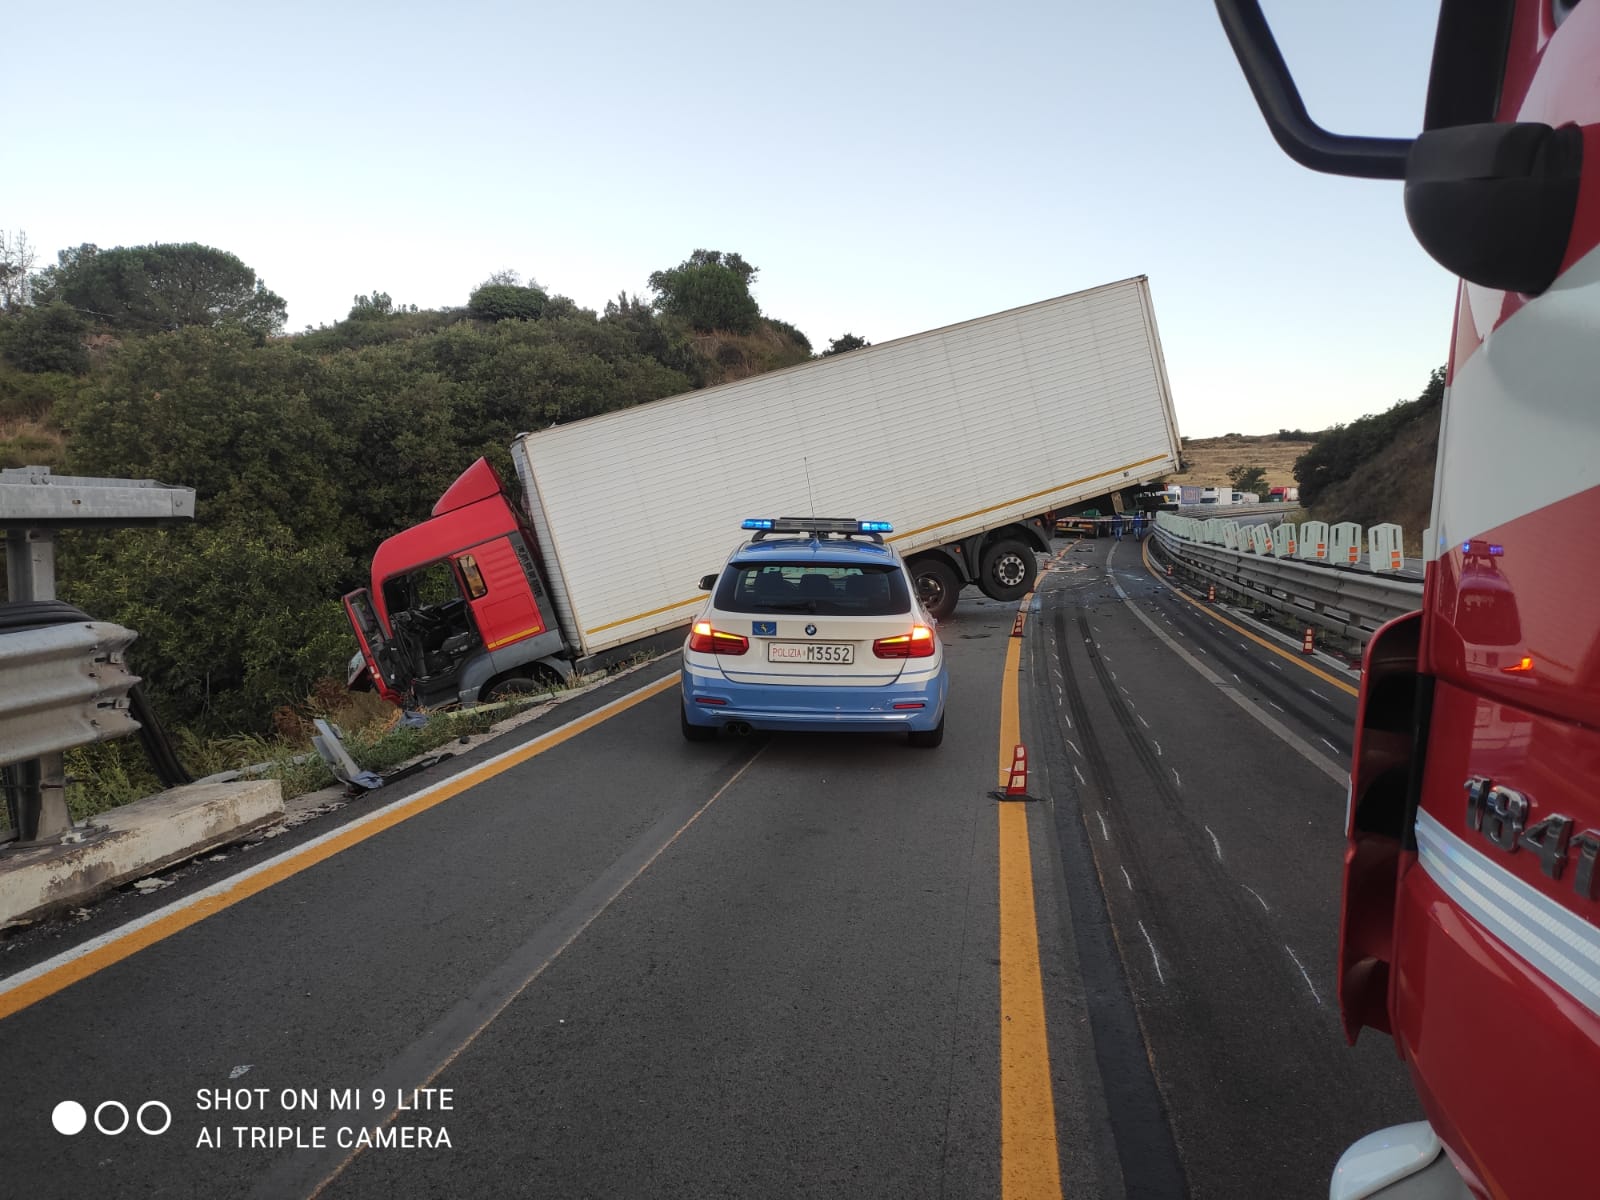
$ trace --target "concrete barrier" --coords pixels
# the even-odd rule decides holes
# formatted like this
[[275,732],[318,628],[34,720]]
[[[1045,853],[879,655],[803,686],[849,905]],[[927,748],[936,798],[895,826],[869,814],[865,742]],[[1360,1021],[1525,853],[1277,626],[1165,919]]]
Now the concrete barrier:
[[1402,528],[1392,522],[1372,526],[1368,531],[1369,565],[1372,572],[1398,572],[1404,566]]
[[227,843],[284,816],[281,786],[275,779],[197,784],[172,789],[101,814],[57,841],[13,849],[0,854],[0,928],[87,903],[101,894]]
[[1362,526],[1352,522],[1342,522],[1331,526],[1329,555],[1330,561],[1340,565],[1357,565],[1360,561],[1362,546]]

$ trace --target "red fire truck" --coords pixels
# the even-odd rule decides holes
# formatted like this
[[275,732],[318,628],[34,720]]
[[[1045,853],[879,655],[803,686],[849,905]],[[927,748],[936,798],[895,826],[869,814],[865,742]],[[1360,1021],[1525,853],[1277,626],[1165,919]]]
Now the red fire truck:
[[1421,611],[1385,626],[1367,648],[1351,779],[1340,961],[1340,1001],[1348,1037],[1367,1027],[1394,1037],[1428,1120],[1363,1138],[1340,1159],[1331,1194],[1338,1199],[1473,1195],[1540,1199],[1600,1195],[1600,1169],[1586,1151],[1600,1113],[1600,562],[1591,543],[1600,499],[1600,4],[1565,0],[1443,0],[1421,133],[1411,140],[1332,135],[1311,122],[1256,0],[1216,0],[1226,31],[1277,142],[1302,165],[1337,174],[1404,181],[1405,212],[1421,245],[1459,278]]

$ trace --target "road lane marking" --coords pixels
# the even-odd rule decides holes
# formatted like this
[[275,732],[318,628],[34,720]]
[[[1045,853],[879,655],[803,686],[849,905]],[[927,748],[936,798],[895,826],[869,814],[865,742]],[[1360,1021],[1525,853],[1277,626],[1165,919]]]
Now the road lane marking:
[[134,954],[432,808],[567,741],[677,684],[680,673],[676,671],[547,733],[294,848],[23,971],[0,983],[0,1021]]
[[1174,768],[1172,772],[1176,786],[1181,787],[1181,779],[1177,770]]
[[1146,941],[1149,948],[1158,978],[1158,982],[1164,984],[1164,975],[1162,971],[1160,961],[1152,940],[1141,920],[1137,924]]
[[1249,715],[1292,748],[1343,790],[1349,790],[1349,776],[1329,763],[1325,755],[1240,693],[1239,689],[1229,684],[1165,633],[1118,587],[1118,592],[1125,606],[1164,644],[1206,680],[1215,686]]
[[1147,728],[1151,728],[1148,722],[1139,714],[1135,714],[1138,718],[1141,723]]
[[1313,666],[1280,647],[1208,609],[1178,589],[1170,586],[1156,570],[1149,557],[1148,543],[1144,543],[1142,550],[1143,563],[1152,577],[1175,595],[1209,618],[1221,624],[1284,659],[1352,696],[1356,696],[1360,693],[1357,688]]
[[1132,883],[1131,878],[1126,870],[1126,868],[1119,865],[1119,869],[1123,875],[1127,887],[1130,892],[1134,891],[1134,886]]
[[1271,911],[1269,906],[1265,900],[1252,888],[1247,885],[1242,885],[1261,905],[1265,911]]
[[[527,988],[568,948],[714,804],[739,781],[767,748],[763,743],[714,793],[684,818],[682,806],[656,822],[560,912],[537,931],[427,1031],[363,1083],[361,1091],[395,1096],[430,1087]],[[332,1146],[320,1154],[298,1155],[281,1161],[255,1186],[253,1196],[307,1195],[316,1200],[365,1149],[359,1142],[347,1154]],[[400,1109],[374,1110],[364,1128],[376,1131],[394,1122]]]
[[[1047,1032],[1028,826],[1028,803],[1000,802],[998,806],[999,858],[999,925],[1001,1160],[1003,1200],[1061,1199],[1061,1187],[1055,1111]],[[1019,737],[1020,639],[1009,639],[1002,680],[998,780],[1003,787]],[[1025,612],[1030,597],[1022,598],[1021,610]]]
[[1319,1007],[1323,1004],[1320,996],[1304,966],[1300,962],[1291,947],[1286,944],[1285,948],[1299,970],[1308,988]]
[[1107,825],[1103,814],[1097,812],[1096,815],[1099,821],[1102,832],[1103,840],[1109,843],[1109,834]]
[[1086,787],[1086,781],[1076,764],[1072,764],[1072,768],[1080,786],[1082,787]]
[[1337,755],[1341,754],[1339,748],[1326,738],[1322,738],[1323,743],[1332,751]]
[[1222,853],[1219,840],[1216,835],[1207,824],[1204,828],[1213,842],[1215,853],[1218,861],[1222,861]]

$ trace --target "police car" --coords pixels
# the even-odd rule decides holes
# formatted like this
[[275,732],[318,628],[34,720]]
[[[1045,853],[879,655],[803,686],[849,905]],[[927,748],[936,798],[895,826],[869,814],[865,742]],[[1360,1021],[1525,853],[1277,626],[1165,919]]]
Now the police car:
[[752,730],[905,731],[912,746],[935,747],[942,741],[949,672],[934,622],[919,601],[903,559],[882,537],[893,530],[888,522],[825,518],[760,518],[742,522],[755,536],[732,553],[720,574],[704,576],[699,585],[712,596],[693,623],[682,653],[682,732],[691,741],[710,740],[722,729],[745,734]]

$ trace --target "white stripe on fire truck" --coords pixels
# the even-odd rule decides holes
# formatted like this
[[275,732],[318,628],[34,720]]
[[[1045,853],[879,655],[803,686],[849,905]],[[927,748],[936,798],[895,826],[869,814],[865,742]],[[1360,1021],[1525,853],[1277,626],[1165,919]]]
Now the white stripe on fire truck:
[[1488,855],[1477,850],[1426,812],[1419,809],[1416,824],[1419,863],[1448,896],[1499,941],[1593,1013],[1600,1017],[1600,929],[1499,865]]

